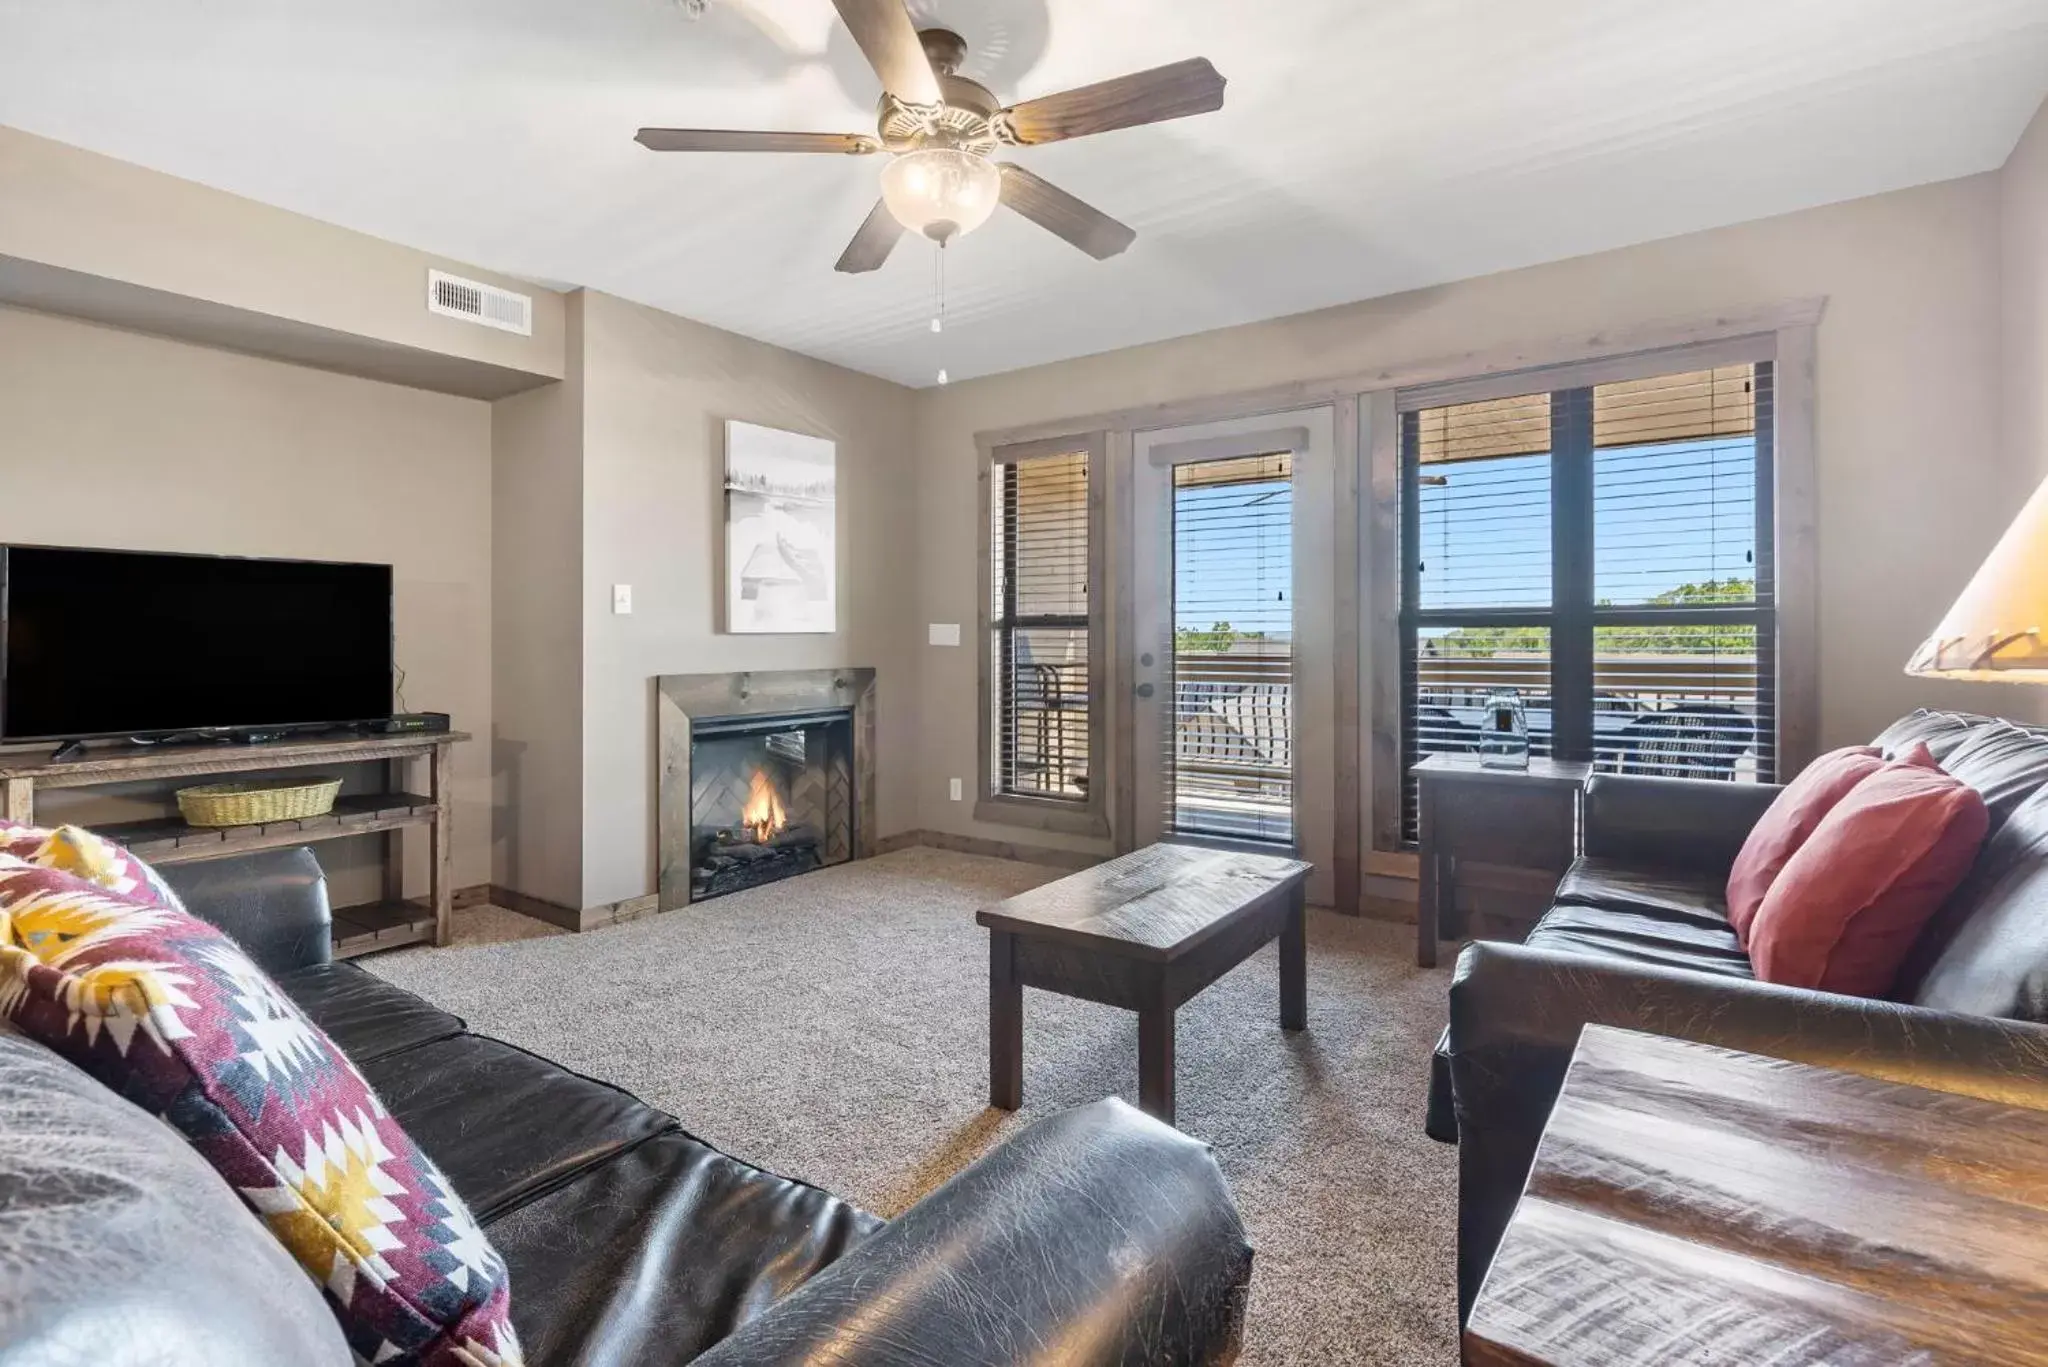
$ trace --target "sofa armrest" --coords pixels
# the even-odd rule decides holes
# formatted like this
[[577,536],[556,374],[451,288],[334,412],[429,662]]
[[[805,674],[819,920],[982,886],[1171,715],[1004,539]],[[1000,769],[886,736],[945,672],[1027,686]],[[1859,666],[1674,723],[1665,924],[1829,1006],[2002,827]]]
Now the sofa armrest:
[[1615,1026],[2019,1105],[2048,1109],[2048,1027],[1672,969],[1638,966],[1540,948],[1481,942],[1462,952],[1450,991],[1450,1051],[1460,1158],[1459,1277],[1461,1315],[1468,1312],[1528,1176],[1539,1141],[1583,1028],[1590,1024]]
[[1251,1255],[1237,1212],[1208,1147],[1111,1098],[1039,1121],[978,1161],[695,1362],[701,1367],[831,1363],[835,1367],[1008,1367],[1012,1364],[1199,1364],[1225,1359],[1235,1348]]
[[229,934],[265,972],[274,975],[331,961],[331,912],[323,871],[310,850],[302,846],[208,861],[171,865],[156,871],[192,913]]
[[1586,782],[1583,812],[1583,845],[1586,856],[1638,866],[1673,868],[1725,876],[1751,829],[1781,790],[1779,786],[1716,780],[1597,775]]

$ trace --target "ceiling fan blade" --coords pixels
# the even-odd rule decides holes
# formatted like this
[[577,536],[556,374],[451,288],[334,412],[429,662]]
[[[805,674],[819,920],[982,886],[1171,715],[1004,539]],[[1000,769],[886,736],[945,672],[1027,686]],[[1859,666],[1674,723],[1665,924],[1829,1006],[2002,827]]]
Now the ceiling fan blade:
[[1195,58],[1025,102],[1004,111],[1001,122],[1010,141],[1027,145],[1041,144],[1215,111],[1223,106],[1226,82],[1207,58]]
[[846,273],[865,273],[881,268],[904,230],[888,209],[886,202],[879,199],[835,265],[835,270]]
[[940,87],[903,0],[834,0],[836,9],[887,92],[906,104],[931,105],[943,102]]
[[641,128],[634,139],[645,147],[657,151],[770,152],[868,154],[880,151],[880,143],[875,139],[855,134]]
[[1115,256],[1128,248],[1136,237],[1136,231],[1017,165],[1006,162],[1000,166],[1002,177],[1000,197],[1003,204],[1099,260]]

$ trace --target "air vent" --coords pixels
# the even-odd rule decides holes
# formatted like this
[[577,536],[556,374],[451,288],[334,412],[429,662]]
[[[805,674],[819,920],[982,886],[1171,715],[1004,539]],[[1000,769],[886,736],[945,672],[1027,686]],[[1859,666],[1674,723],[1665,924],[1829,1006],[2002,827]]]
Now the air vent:
[[427,306],[431,312],[526,336],[532,335],[531,297],[435,270],[429,270]]

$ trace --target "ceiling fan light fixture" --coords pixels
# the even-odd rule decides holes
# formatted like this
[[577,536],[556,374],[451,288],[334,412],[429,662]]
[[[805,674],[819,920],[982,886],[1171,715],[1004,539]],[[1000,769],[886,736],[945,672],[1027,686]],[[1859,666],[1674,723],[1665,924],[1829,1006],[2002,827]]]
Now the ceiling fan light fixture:
[[978,228],[992,215],[1000,200],[1001,175],[990,158],[957,148],[929,147],[897,155],[881,172],[882,196],[891,213],[905,228],[926,236],[943,245]]

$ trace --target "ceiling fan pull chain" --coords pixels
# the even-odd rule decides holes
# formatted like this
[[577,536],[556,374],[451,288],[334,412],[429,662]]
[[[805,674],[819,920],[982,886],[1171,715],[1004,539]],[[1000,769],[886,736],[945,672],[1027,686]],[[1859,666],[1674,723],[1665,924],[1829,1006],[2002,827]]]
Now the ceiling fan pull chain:
[[[946,309],[945,270],[946,251],[945,244],[941,241],[935,254],[934,263],[934,310],[930,326],[933,334],[942,334]],[[938,385],[947,385],[949,377],[942,363],[935,378]],[[943,345],[941,357],[943,362]]]

